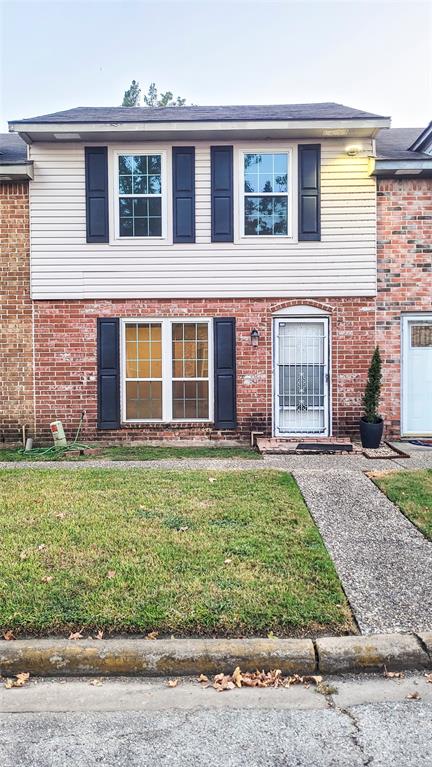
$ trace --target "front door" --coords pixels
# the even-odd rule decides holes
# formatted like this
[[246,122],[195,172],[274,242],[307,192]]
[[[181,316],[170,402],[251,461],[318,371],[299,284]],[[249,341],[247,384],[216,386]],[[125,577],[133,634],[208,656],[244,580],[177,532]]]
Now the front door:
[[327,436],[329,432],[329,409],[328,318],[277,318],[274,322],[274,354],[275,360],[274,383],[274,410],[275,436],[285,437],[302,436]]
[[432,314],[424,314],[404,316],[402,331],[403,336],[402,383],[402,433],[407,436],[411,435],[424,436],[432,435]]

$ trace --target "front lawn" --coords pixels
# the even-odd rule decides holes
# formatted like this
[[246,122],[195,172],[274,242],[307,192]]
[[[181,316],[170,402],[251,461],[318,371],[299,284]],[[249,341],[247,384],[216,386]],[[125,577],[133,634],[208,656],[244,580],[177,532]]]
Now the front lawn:
[[0,449],[0,461],[36,461],[69,460],[86,461],[84,460],[141,461],[172,459],[219,458],[263,459],[257,451],[247,447],[225,447],[217,445],[213,447],[201,446],[169,446],[125,445],[123,446],[111,446],[103,447],[97,454],[73,455],[69,453],[57,453],[40,451],[32,453],[26,453],[17,449]]
[[415,471],[401,471],[388,473],[373,477],[376,483],[392,502],[396,504],[412,523],[418,527],[425,536],[432,540],[432,469]]
[[343,633],[353,629],[350,612],[331,560],[292,476],[278,472],[253,470],[235,472],[84,469],[78,471],[17,469],[0,471],[0,630],[12,629],[16,635],[58,633],[65,635],[70,630],[126,632],[160,631],[161,635],[263,635],[270,631],[280,635],[325,632]]

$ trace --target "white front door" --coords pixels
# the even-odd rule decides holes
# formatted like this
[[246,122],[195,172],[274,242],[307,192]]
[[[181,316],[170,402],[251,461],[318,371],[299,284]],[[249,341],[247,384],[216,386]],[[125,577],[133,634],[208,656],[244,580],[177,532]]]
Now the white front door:
[[403,435],[427,436],[432,434],[432,314],[417,314],[419,315],[404,316],[402,322],[402,431]]
[[329,432],[329,369],[328,318],[278,318],[274,320],[274,356],[275,360],[274,381],[274,410],[275,436],[327,436]]

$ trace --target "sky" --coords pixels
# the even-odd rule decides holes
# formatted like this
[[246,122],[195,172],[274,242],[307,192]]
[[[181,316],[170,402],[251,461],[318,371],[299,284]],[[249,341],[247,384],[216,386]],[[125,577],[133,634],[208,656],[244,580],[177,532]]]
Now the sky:
[[60,0],[56,2],[18,0],[0,0],[0,130],[7,130],[7,120],[45,114],[77,106],[120,106],[123,94],[134,77],[145,91],[153,80],[161,91],[169,90],[195,104],[263,104],[334,101],[390,117],[394,127],[424,127],[432,118],[432,2],[351,2],[347,0],[287,2],[234,0],[229,4],[215,0],[160,2],[117,0]]

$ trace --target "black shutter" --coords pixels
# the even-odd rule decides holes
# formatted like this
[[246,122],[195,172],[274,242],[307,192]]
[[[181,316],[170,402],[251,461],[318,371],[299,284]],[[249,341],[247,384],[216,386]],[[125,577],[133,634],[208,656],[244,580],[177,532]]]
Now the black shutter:
[[214,402],[215,411],[214,416],[215,427],[221,429],[236,429],[236,380],[235,325],[235,318],[214,318],[214,377],[215,381]]
[[232,146],[213,146],[211,149],[211,238],[212,242],[233,242],[234,237],[233,224],[233,150]]
[[97,352],[98,374],[98,429],[118,429],[120,425],[120,360],[119,337],[119,318],[97,318]]
[[173,243],[190,243],[195,242],[195,147],[173,147],[172,153],[173,171]]
[[299,226],[298,239],[301,241],[319,241],[321,237],[320,226],[320,145],[305,144],[298,147],[299,178],[298,200],[299,216]]
[[92,243],[109,242],[108,212],[108,172],[107,147],[85,147],[85,167],[87,242]]

